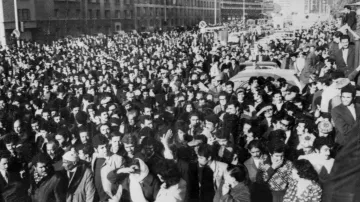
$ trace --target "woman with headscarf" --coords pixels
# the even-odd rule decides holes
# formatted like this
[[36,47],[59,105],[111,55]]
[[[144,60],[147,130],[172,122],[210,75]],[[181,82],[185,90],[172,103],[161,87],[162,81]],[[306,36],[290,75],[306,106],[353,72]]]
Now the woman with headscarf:
[[128,167],[117,169],[109,173],[107,177],[112,184],[123,187],[123,191],[121,199],[122,202],[155,202],[158,192],[160,188],[160,181],[154,175],[150,173],[148,167],[142,159],[136,158]]

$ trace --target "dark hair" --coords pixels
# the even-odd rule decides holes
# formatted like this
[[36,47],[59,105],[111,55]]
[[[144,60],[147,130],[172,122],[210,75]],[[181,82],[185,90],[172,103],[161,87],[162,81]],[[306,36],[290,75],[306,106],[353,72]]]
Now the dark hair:
[[137,139],[135,135],[129,134],[125,134],[122,139],[121,142],[125,144],[130,144],[137,145]]
[[198,156],[201,156],[207,158],[212,157],[213,155],[212,151],[213,151],[211,146],[207,144],[203,144],[199,146],[198,151]]
[[245,185],[249,185],[250,180],[247,168],[243,165],[229,165],[227,168],[227,170],[230,176],[234,178],[238,182],[244,182]]
[[260,141],[258,140],[253,140],[248,144],[247,148],[250,150],[253,148],[259,148],[261,152],[262,148],[262,145]]
[[234,82],[230,81],[227,81],[225,84],[225,86],[231,85],[232,88],[234,88]]
[[311,163],[307,160],[303,159],[299,160],[297,160],[293,162],[294,167],[298,172],[299,177],[305,179],[317,182],[319,181],[318,175]]
[[273,141],[269,142],[269,143],[268,147],[269,151],[270,154],[279,153],[285,153],[286,148],[286,144],[282,141],[277,140]]
[[351,10],[351,7],[349,5],[345,5],[344,8],[345,9]]
[[1,150],[0,153],[0,160],[3,159],[9,159],[11,156],[10,152],[6,150]]
[[275,141],[279,140],[284,141],[286,140],[286,135],[285,131],[284,131],[280,129],[274,131],[272,131],[269,133],[268,140],[271,142],[277,140]]
[[84,155],[88,154],[91,158],[92,154],[93,156],[94,150],[89,144],[81,144],[77,149],[78,153],[81,149],[82,150]]
[[340,37],[340,40],[347,39],[350,43],[350,37],[348,35],[344,35]]
[[32,162],[32,163],[35,167],[37,164],[38,163],[43,163],[48,166],[49,165],[51,164],[51,158],[46,154],[41,152],[39,153],[33,157]]
[[353,98],[357,97],[356,96],[356,89],[355,87],[351,85],[348,85],[344,87],[341,89],[341,95],[344,93],[351,93]]
[[314,148],[319,150],[324,146],[326,145],[327,146],[330,148],[332,147],[334,143],[330,138],[324,137],[320,137],[316,138],[313,144],[313,146]]
[[166,189],[167,188],[168,188],[179,183],[181,178],[181,175],[175,162],[171,160],[168,160],[164,159],[157,163],[156,170],[158,175],[159,174],[161,176],[164,181]]

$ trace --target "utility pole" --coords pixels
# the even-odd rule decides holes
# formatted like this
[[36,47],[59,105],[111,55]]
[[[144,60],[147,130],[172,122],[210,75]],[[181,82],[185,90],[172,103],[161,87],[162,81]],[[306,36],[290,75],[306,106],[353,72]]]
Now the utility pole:
[[18,30],[19,30],[19,26],[18,13],[17,4],[17,0],[14,0],[14,6],[15,20],[15,29]]
[[164,15],[165,13],[165,18],[164,23],[165,21],[167,25],[167,0],[163,1],[165,2],[165,9],[164,7],[165,10]]
[[19,25],[18,13],[17,4],[17,0],[14,0],[14,7],[15,23],[15,28],[17,33],[19,33],[16,37],[15,35],[17,46],[18,47],[20,47],[20,43],[19,38],[20,34]]
[[245,0],[243,0],[243,19],[244,25],[246,25],[245,20]]
[[217,22],[217,0],[214,0],[214,23],[216,26]]

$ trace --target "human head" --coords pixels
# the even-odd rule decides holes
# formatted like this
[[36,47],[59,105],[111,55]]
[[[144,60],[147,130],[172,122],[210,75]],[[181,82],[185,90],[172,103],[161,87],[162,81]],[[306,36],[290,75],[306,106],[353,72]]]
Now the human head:
[[41,176],[45,176],[51,172],[53,171],[53,167],[51,164],[51,160],[48,155],[45,154],[40,152],[35,156],[33,157],[32,162],[32,163],[34,167],[35,172],[36,172]]
[[3,150],[1,151],[0,152],[0,169],[1,171],[5,171],[5,173],[8,169],[8,165],[9,159],[11,156],[10,152]]
[[261,142],[258,140],[252,140],[248,145],[248,150],[251,155],[251,157],[255,159],[259,159],[260,158],[262,153],[261,148]]
[[273,161],[282,161],[284,159],[285,149],[286,151],[286,146],[284,142],[282,141],[277,140],[270,142],[268,147],[272,162]]
[[78,153],[77,153],[73,150],[71,150],[67,152],[63,155],[63,164],[62,164],[65,170],[67,171],[71,171],[76,167],[78,166],[79,158]]
[[293,179],[299,179],[299,178],[317,182],[319,181],[318,175],[311,163],[307,160],[303,159],[299,160],[297,160],[293,162],[294,167],[292,171],[292,175]]
[[356,93],[356,89],[353,86],[349,85],[341,89],[341,98],[342,104],[346,106],[351,106],[349,105],[353,104],[355,97]]
[[137,140],[135,136],[131,134],[125,134],[122,139],[122,142],[124,146],[125,152],[126,150],[128,157],[130,154],[130,156],[134,155],[135,149],[137,145]]
[[333,142],[330,138],[324,137],[320,137],[316,138],[313,144],[313,148],[314,147],[316,152],[320,154],[325,160],[328,160],[330,157],[331,151],[332,145],[333,147]]
[[198,162],[200,166],[205,166],[209,164],[211,162],[212,158],[212,148],[211,146],[206,144],[201,144],[203,145],[200,145],[197,151]]
[[107,149],[108,141],[107,137],[106,137],[102,135],[97,135],[93,138],[92,142],[95,152],[97,153],[99,157],[107,157],[108,153]]
[[156,170],[156,172],[160,180],[165,183],[165,187],[168,188],[179,183],[181,178],[181,175],[176,164],[173,160],[161,160],[161,161],[157,163]]
[[348,35],[343,35],[343,37],[342,35],[340,39],[341,45],[341,47],[345,49],[347,49],[349,47],[350,39]]
[[249,180],[249,175],[247,169],[244,165],[239,165],[233,166],[235,165],[230,165],[227,167],[227,171],[224,176],[224,179],[226,183],[232,185],[236,183],[236,182],[239,183],[243,182],[246,185],[248,185],[250,181]]

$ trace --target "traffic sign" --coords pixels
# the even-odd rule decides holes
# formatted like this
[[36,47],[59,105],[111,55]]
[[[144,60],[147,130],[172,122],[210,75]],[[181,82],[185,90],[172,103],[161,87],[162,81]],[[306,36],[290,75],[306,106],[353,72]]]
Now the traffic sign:
[[205,21],[201,21],[199,24],[199,28],[206,28],[207,26],[206,22]]
[[16,38],[19,38],[20,36],[20,31],[16,29],[14,29],[12,33],[13,34],[14,34]]

